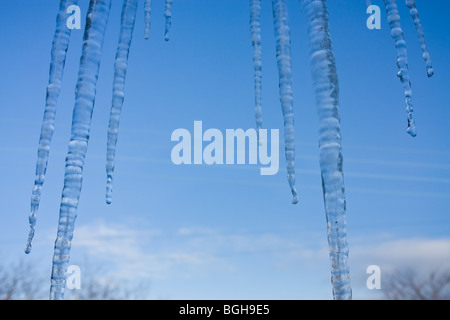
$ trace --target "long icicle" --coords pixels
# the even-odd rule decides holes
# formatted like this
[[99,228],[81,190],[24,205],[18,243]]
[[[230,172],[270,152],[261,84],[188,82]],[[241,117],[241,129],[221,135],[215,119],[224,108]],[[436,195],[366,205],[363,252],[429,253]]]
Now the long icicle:
[[259,133],[262,126],[262,110],[261,103],[262,81],[262,59],[261,36],[260,11],[261,11],[261,0],[250,0],[250,27],[253,50],[254,83],[255,91],[255,114],[256,124],[258,135],[258,140],[260,137]]
[[397,52],[397,64],[399,71],[397,75],[403,85],[406,105],[407,117],[407,133],[414,137],[416,136],[416,128],[413,116],[412,91],[408,66],[407,52],[406,43],[404,39],[403,32],[401,27],[400,18],[396,2],[396,0],[383,0],[386,8],[387,16],[391,31],[391,35],[394,41]]
[[170,32],[172,17],[172,6],[173,0],[166,0],[165,3],[165,15],[164,13],[165,19],[165,32],[164,37],[165,41],[168,41],[170,38]]
[[409,8],[411,17],[412,17],[415,27],[417,31],[422,51],[423,51],[423,58],[426,64],[427,72],[428,77],[432,77],[434,73],[430,55],[428,51],[425,39],[425,37],[420,18],[415,2],[415,0],[406,0],[406,6]]
[[38,149],[38,156],[36,166],[36,176],[31,198],[31,212],[29,216],[29,224],[30,228],[25,250],[27,254],[31,252],[33,238],[35,233],[36,217],[40,202],[42,188],[45,178],[49,156],[51,142],[54,131],[54,127],[57,105],[57,101],[60,93],[67,52],[70,38],[71,29],[66,26],[68,16],[67,10],[70,5],[76,5],[79,0],[60,0],[59,11],[56,20],[56,28],[53,40],[51,52],[51,59],[49,75],[49,82],[47,88],[46,102]]
[[348,262],[348,247],[346,237],[346,227],[345,216],[346,208],[341,140],[339,109],[339,87],[334,54],[332,48],[332,43],[329,31],[329,24],[326,0],[303,0],[303,6],[307,17],[308,33],[310,48],[310,60],[318,113],[319,117],[319,140],[320,162],[324,202],[326,214],[328,233],[328,242],[330,251],[331,271],[331,280],[333,287],[333,297],[337,300],[346,300],[351,299],[352,295]]
[[90,127],[95,100],[97,82],[104,38],[112,0],[90,0],[87,16],[77,84],[75,92],[75,100],[68,154],[66,159],[64,185],[62,193],[57,235],[55,242],[51,278],[50,299],[59,300],[64,298],[64,293],[66,274],[70,256],[70,251],[80,194],[82,186],[84,162],[88,144]]
[[296,204],[298,201],[297,191],[295,185],[295,131],[293,105],[292,82],[291,51],[290,31],[289,29],[288,12],[286,0],[272,0],[272,4],[274,24],[274,29],[276,41],[276,55],[278,67],[279,79],[279,87],[280,99],[284,120],[285,155],[287,164],[288,180],[293,196],[292,204]]
[[150,33],[151,15],[151,0],[145,0],[144,8],[145,20],[145,26],[144,37],[146,40],[149,39]]
[[112,198],[112,185],[115,163],[114,163],[117,140],[119,126],[120,116],[124,99],[124,91],[128,61],[129,52],[134,28],[138,2],[138,0],[124,0],[121,21],[121,29],[119,37],[119,42],[116,54],[114,79],[113,84],[113,94],[107,138],[107,146],[106,169],[107,176],[106,195],[106,203],[110,205]]

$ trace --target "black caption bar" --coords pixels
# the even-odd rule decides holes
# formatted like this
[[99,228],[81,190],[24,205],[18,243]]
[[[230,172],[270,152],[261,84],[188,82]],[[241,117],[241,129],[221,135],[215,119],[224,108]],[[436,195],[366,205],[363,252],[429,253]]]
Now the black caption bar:
[[[3,302],[3,310],[11,305],[11,310],[24,316],[30,312],[33,316],[39,308],[20,308],[16,303],[42,304],[42,308],[63,315],[71,315],[72,318],[81,316],[82,320],[88,315],[88,318],[94,317],[97,313],[104,319],[110,314],[119,318],[123,312],[133,319],[137,316],[143,319],[155,320],[190,319],[265,319],[299,319],[308,318],[306,310],[310,309],[322,316],[339,313],[343,310],[350,311],[346,302],[327,301],[291,300],[146,300],[124,301],[100,300],[82,301],[78,300],[52,301],[34,301],[25,302],[15,301]],[[319,306],[323,303],[328,305]]]
[[142,303],[155,315],[158,315],[157,319],[237,319],[288,319],[299,312],[299,308],[306,302],[304,301],[260,300],[165,300],[163,301],[146,301]]

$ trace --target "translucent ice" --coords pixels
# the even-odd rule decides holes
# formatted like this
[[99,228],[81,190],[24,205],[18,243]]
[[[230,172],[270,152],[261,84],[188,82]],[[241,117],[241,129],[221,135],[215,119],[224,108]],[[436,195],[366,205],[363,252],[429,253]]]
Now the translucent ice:
[[329,29],[328,13],[326,4],[326,0],[303,0],[303,6],[307,17],[308,33],[310,48],[310,60],[317,107],[319,118],[319,144],[320,160],[323,194],[328,230],[328,240],[331,264],[331,279],[333,287],[333,297],[337,300],[347,300],[352,298],[352,294],[348,261],[348,248],[346,236],[346,223],[345,218],[346,206],[344,182],[339,110],[339,87],[335,61]]
[[262,79],[262,60],[261,37],[261,26],[260,22],[261,0],[250,0],[250,24],[251,38],[253,49],[253,59],[254,75],[255,97],[255,116],[256,120],[257,132],[262,128],[262,112],[261,101]]
[[166,0],[165,7],[165,33],[164,37],[167,42],[170,39],[169,34],[171,25],[172,15],[172,6],[173,0]]
[[414,22],[415,28],[416,28],[423,53],[423,59],[424,59],[426,63],[427,73],[428,77],[432,77],[434,73],[433,69],[430,55],[428,51],[425,39],[425,37],[418,11],[415,2],[415,0],[406,0],[406,5],[409,9],[410,10],[410,14]]
[[116,54],[115,67],[115,71],[113,83],[113,94],[108,131],[107,142],[107,148],[106,171],[107,175],[106,198],[106,202],[110,205],[112,197],[112,182],[115,163],[114,162],[117,140],[120,117],[122,107],[124,99],[124,91],[129,52],[134,28],[138,1],[136,0],[124,0],[121,21],[121,29],[119,37],[119,42]]
[[54,131],[54,127],[57,105],[57,101],[60,93],[67,52],[71,33],[71,29],[67,27],[67,20],[69,16],[67,12],[68,7],[77,4],[78,0],[60,0],[59,11],[56,20],[56,28],[52,45],[49,78],[49,82],[47,88],[46,102],[38,149],[38,157],[36,165],[36,176],[31,198],[31,212],[29,216],[29,221],[30,229],[25,251],[27,254],[31,252],[31,243],[34,236],[37,212],[39,207],[41,192],[45,177],[49,157],[50,145]]
[[87,151],[92,113],[94,108],[96,89],[104,37],[112,0],[91,0],[88,10],[77,83],[75,93],[75,103],[73,113],[71,133],[68,154],[66,158],[64,185],[62,193],[58,225],[57,236],[55,241],[51,280],[50,298],[54,300],[64,299],[66,272],[68,266],[74,227],[77,214],[77,209],[82,186],[84,162]]
[[145,20],[145,28],[144,37],[145,39],[149,39],[150,32],[151,14],[151,0],[145,0],[144,8]]
[[298,197],[295,182],[295,131],[293,105],[292,80],[291,51],[291,46],[290,33],[286,0],[272,0],[273,15],[274,21],[274,29],[276,41],[276,55],[278,67],[279,79],[279,90],[282,110],[284,121],[285,155],[287,164],[288,180],[293,196],[292,204],[298,203]]
[[409,72],[408,63],[406,43],[403,34],[400,21],[400,18],[396,2],[395,0],[383,0],[386,8],[388,22],[391,30],[391,35],[394,41],[397,52],[397,65],[399,70],[398,75],[404,88],[407,116],[407,131],[412,137],[416,137],[416,131],[415,122],[413,116],[412,91]]

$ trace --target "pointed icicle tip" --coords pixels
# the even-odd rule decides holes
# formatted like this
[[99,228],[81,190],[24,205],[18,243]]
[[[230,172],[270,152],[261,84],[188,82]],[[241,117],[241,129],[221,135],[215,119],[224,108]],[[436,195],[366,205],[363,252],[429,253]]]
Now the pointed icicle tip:
[[407,131],[410,136],[414,138],[417,135],[416,130],[409,128],[408,127]]
[[407,133],[412,137],[416,137],[417,133],[415,124],[414,120],[409,120],[411,121],[408,121]]
[[298,198],[297,194],[294,194],[293,197],[292,204],[297,204],[298,202]]
[[430,78],[434,75],[434,71],[433,67],[429,67],[428,69],[427,67],[427,74],[428,78]]
[[106,204],[110,205],[112,202],[112,178],[110,175],[107,179],[106,192],[106,196],[105,201],[106,199]]
[[30,228],[28,237],[24,252],[28,255],[31,251],[32,247],[32,241],[34,237],[35,232],[36,218],[36,214],[38,209],[37,205],[33,204],[32,207],[32,209],[28,219],[29,219],[29,224]]

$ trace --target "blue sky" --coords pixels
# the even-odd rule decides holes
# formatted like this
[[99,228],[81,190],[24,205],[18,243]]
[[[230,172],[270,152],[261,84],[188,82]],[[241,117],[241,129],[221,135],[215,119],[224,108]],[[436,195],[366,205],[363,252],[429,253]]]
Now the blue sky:
[[[248,0],[192,0],[174,1],[170,42],[164,42],[164,0],[153,0],[150,40],[144,41],[143,4],[140,0],[128,69],[124,104],[120,126],[112,205],[105,205],[105,181],[106,135],[111,101],[113,66],[117,44],[122,0],[114,0],[104,45],[82,191],[73,241],[71,263],[82,265],[86,259],[95,265],[101,265],[105,276],[133,281],[144,280],[152,284],[148,298],[183,299],[332,299],[317,142],[317,118],[310,71],[305,19],[298,0],[288,0],[291,28],[296,134],[296,168],[300,203],[292,205],[283,156],[280,152],[280,172],[273,176],[261,176],[256,165],[212,166],[177,166],[171,163],[171,132],[179,127],[193,131],[194,120],[202,120],[204,128],[230,129],[255,127],[252,50],[250,41]],[[449,100],[450,35],[447,17],[450,4],[440,0],[417,2],[435,72],[429,80],[414,26],[403,1],[398,1],[407,46],[418,135],[414,139],[406,134],[406,114],[402,87],[397,77],[396,54],[381,1],[371,1],[382,8],[381,30],[367,30],[365,1],[330,1],[328,3],[332,36],[340,85],[340,107],[347,206],[349,257],[355,299],[376,299],[382,293],[366,289],[366,266],[378,264],[382,273],[413,266],[425,272],[450,266],[450,141],[447,137],[450,120]],[[4,264],[21,259],[33,261],[36,273],[50,274],[73,106],[83,30],[74,30],[71,37],[46,178],[43,190],[33,251],[28,257],[23,253],[28,231],[28,218],[40,129],[44,106],[51,47],[59,1],[1,1],[0,40],[2,44],[0,68],[0,253]],[[263,84],[263,127],[282,130],[283,122],[279,100],[271,2],[262,0]],[[84,26],[88,0],[79,0]]]

